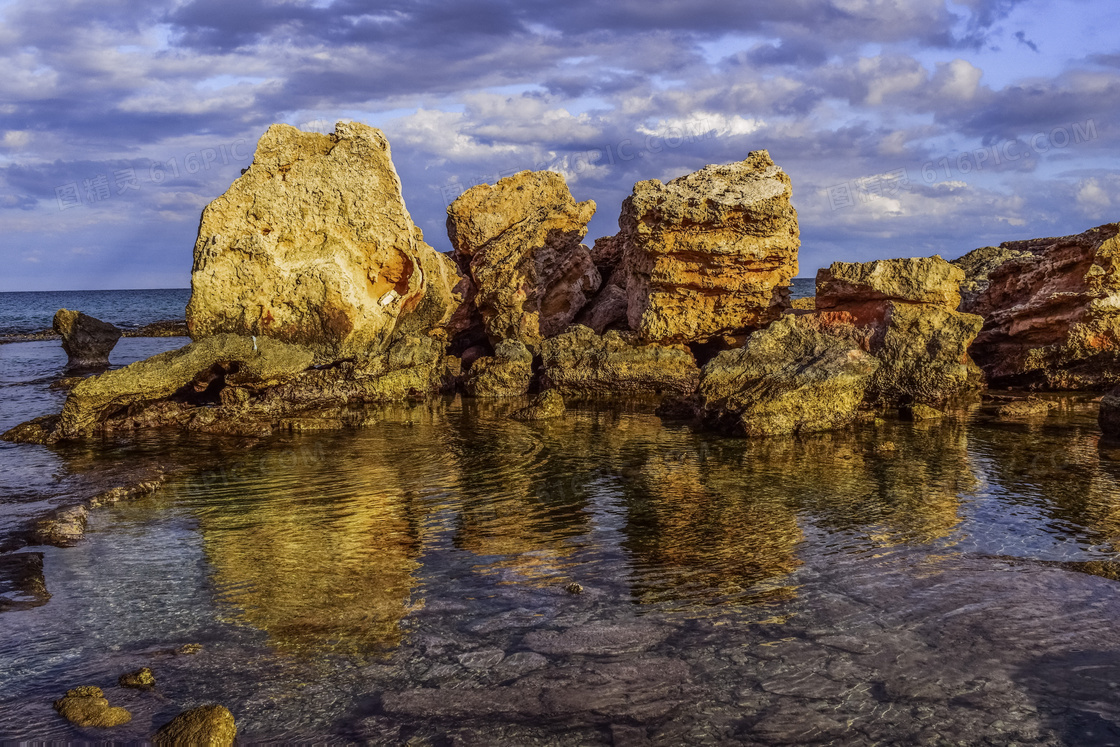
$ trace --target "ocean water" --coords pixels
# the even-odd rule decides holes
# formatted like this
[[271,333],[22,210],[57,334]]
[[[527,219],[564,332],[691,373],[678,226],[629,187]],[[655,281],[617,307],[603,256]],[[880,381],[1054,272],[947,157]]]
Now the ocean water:
[[[46,508],[65,505],[156,465],[170,471],[165,487],[153,494],[91,511],[85,540],[70,548],[22,547],[18,553],[42,553],[48,601],[39,607],[0,613],[0,741],[140,741],[185,708],[217,701],[234,712],[243,742],[461,745],[710,744],[1106,744],[1120,742],[1120,451],[1100,440],[1091,399],[1055,396],[1060,406],[1044,418],[1004,423],[983,403],[940,421],[911,423],[891,418],[847,432],[750,441],[715,437],[654,416],[652,402],[572,402],[564,418],[530,425],[507,418],[523,401],[444,398],[423,404],[370,408],[375,425],[357,430],[281,434],[264,440],[169,434],[51,448],[0,443],[0,545]],[[62,396],[48,388],[65,363],[50,342],[0,346],[3,377],[0,423],[8,424],[59,409]],[[102,686],[111,704],[129,708],[133,722],[107,731],[74,728],[51,710],[52,701],[79,684]],[[143,665],[153,669],[158,687],[146,693],[119,687],[116,678]],[[116,364],[176,342],[133,338]]]
[[31,333],[50,329],[56,312],[61,308],[78,310],[124,329],[133,329],[158,321],[183,319],[190,294],[190,289],[154,289],[150,290],[9,292],[0,293],[0,336]]

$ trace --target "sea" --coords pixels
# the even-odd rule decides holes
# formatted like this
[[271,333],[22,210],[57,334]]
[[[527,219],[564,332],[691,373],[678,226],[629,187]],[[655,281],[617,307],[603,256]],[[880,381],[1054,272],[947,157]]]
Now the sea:
[[[406,745],[1120,744],[1120,449],[1101,440],[1092,396],[1055,394],[1049,416],[1001,421],[991,400],[981,400],[940,420],[911,422],[891,416],[833,433],[753,440],[720,437],[656,415],[653,400],[573,400],[562,419],[524,424],[508,417],[524,400],[450,398],[370,409],[369,426],[353,430],[292,432],[251,439],[176,433],[53,446],[0,443],[0,731],[0,742],[142,742],[184,709],[217,702],[235,714],[240,742]],[[110,293],[0,294],[0,330],[45,329],[57,307],[77,308],[127,327],[182,316],[185,291],[122,291]],[[61,408],[66,393],[52,387],[66,364],[57,340],[0,344],[0,430]],[[162,472],[162,488],[89,510],[84,539],[69,547],[28,545],[26,532],[46,514]],[[133,720],[113,729],[75,728],[51,708],[68,688],[95,684]],[[182,338],[123,338],[111,358],[117,367],[185,343]],[[3,574],[30,554],[42,559],[42,587],[32,594]],[[152,690],[125,689],[117,678],[145,666],[156,676]]]

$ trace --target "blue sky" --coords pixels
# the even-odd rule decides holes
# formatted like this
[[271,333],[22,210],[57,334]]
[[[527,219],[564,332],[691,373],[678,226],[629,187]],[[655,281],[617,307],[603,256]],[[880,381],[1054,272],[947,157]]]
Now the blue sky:
[[200,211],[248,165],[257,138],[274,121],[330,132],[336,119],[356,119],[384,129],[390,140],[410,211],[433,247],[449,250],[444,226],[446,203],[464,188],[529,167],[563,172],[576,199],[597,201],[587,241],[616,232],[619,206],[637,180],[670,178],[765,147],[792,178],[802,232],[801,277],[832,262],[939,253],[947,257],[1006,240],[1074,233],[1120,218],[1120,4],[1086,0],[822,0],[546,2],[539,0],[437,0],[373,3],[356,0],[186,0],[6,0],[0,12],[0,290],[187,287]]

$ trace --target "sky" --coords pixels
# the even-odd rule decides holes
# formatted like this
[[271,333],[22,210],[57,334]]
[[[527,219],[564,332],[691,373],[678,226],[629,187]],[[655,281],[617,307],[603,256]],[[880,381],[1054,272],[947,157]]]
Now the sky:
[[356,0],[0,0],[0,291],[187,287],[200,214],[250,163],[257,138],[275,121],[328,133],[341,118],[381,127],[389,139],[409,210],[432,246],[448,251],[446,205],[466,188],[530,168],[562,172],[575,198],[597,202],[586,242],[615,233],[620,206],[638,180],[675,178],[711,164],[742,160],[751,150],[766,149],[792,180],[802,239],[799,277],[835,262],[939,254],[947,258],[1002,241],[1077,233],[1120,217],[1120,3],[1102,0],[636,0],[545,2],[538,0],[442,0],[367,2]]

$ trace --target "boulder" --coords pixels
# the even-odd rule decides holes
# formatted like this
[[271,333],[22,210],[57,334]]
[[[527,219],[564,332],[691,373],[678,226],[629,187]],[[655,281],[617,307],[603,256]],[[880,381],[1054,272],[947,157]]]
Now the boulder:
[[526,346],[517,340],[509,339],[501,342],[496,346],[494,355],[475,359],[465,377],[464,388],[469,395],[480,397],[500,397],[524,395],[528,392],[533,374],[532,370],[533,356]]
[[259,141],[253,162],[225,193],[204,208],[194,253],[192,292],[186,315],[189,332],[196,341],[223,333],[270,338],[309,348],[323,361],[381,352],[400,334],[438,330],[459,305],[452,291],[459,278],[451,260],[425,244],[406,209],[387,141],[381,131],[355,122],[339,122],[333,135],[305,132],[280,124],[271,126]]
[[228,709],[219,705],[207,705],[185,711],[160,728],[153,737],[152,743],[158,747],[197,745],[201,747],[226,747],[234,744],[237,731],[235,719]]
[[103,368],[108,367],[110,353],[122,335],[121,330],[111,324],[74,310],[59,309],[53,320],[53,329],[62,337],[62,346],[68,357],[67,370]]
[[1120,388],[1111,391],[1102,398],[1099,411],[1098,419],[1099,425],[1104,436],[1111,439],[1120,439]]
[[548,390],[538,395],[527,407],[515,411],[510,417],[516,420],[530,422],[558,417],[564,414],[565,406],[562,396],[555,390]]
[[138,670],[121,675],[118,679],[118,684],[122,687],[145,690],[155,687],[156,681],[153,673],[151,669],[147,667],[143,667]]
[[591,394],[671,394],[685,396],[693,393],[699,381],[700,371],[692,353],[685,345],[662,345],[642,342],[634,332],[609,331],[601,336],[585,326],[574,325],[566,332],[542,343],[542,387],[555,389],[565,395],[580,396]]
[[455,262],[472,283],[471,305],[477,310],[491,344],[507,339],[518,340],[534,350],[541,340],[565,330],[601,284],[600,277],[587,247],[580,244],[596,206],[592,201],[576,203],[560,173],[524,171],[501,180],[495,185],[478,185],[465,192],[448,207],[447,227]]
[[[1008,257],[987,272],[985,287],[969,298],[961,308],[984,318],[984,324],[971,349],[971,355],[985,372],[992,386],[1023,386],[1039,389],[1105,389],[1120,383],[1120,223],[1107,224],[1074,236],[1007,242],[999,246]],[[957,262],[976,263],[977,258],[967,255]],[[976,252],[990,253],[988,248]]]
[[790,201],[791,181],[765,151],[754,151],[742,162],[705,168],[665,183],[655,180],[639,182],[624,203],[619,220],[620,231],[613,241],[622,246],[621,266],[628,298],[628,324],[644,341],[668,343],[703,342],[720,335],[737,334],[764,326],[778,318],[788,305],[789,285],[797,270],[797,253],[800,245],[797,215]]
[[79,727],[90,727],[107,728],[130,723],[132,716],[126,709],[119,707],[110,707],[100,687],[93,686],[83,686],[69,690],[64,697],[54,702],[54,708],[62,716]]
[[827,430],[846,426],[854,420],[879,364],[875,358],[860,348],[851,336],[835,333],[817,324],[813,318],[786,315],[765,329],[753,333],[742,348],[722,352],[704,366],[698,393],[699,416],[707,426],[732,435],[754,437]]
[[879,405],[892,406],[915,403],[941,405],[982,385],[982,374],[968,356],[968,348],[984,321],[980,317],[956,311],[960,301],[959,285],[965,272],[937,256],[930,257],[881,260],[864,263],[836,263],[818,272],[814,316],[823,322],[844,319],[859,330],[856,335],[863,349],[873,354],[881,362],[868,389],[868,398]]

